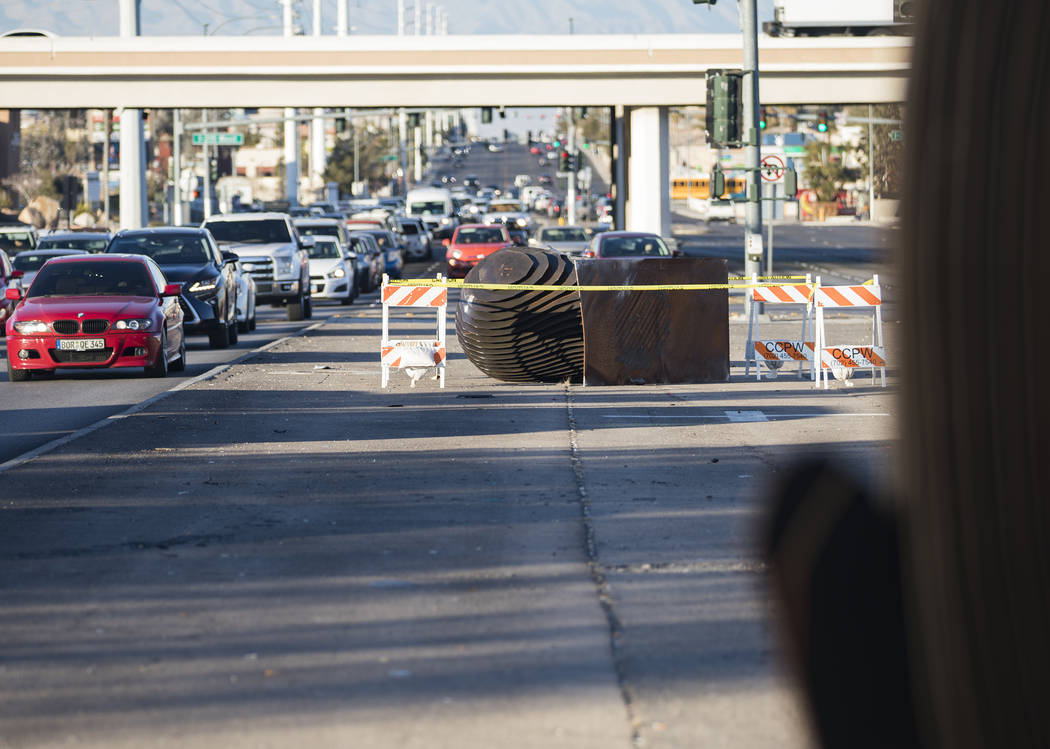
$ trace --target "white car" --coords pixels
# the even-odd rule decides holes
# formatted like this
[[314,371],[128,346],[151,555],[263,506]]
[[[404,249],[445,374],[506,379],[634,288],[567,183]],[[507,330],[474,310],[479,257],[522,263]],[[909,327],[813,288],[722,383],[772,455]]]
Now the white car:
[[357,296],[356,271],[356,257],[350,258],[348,253],[341,246],[337,237],[325,235],[315,235],[314,246],[308,249],[309,255],[310,281],[311,293],[314,299],[338,301],[345,306],[351,304]]
[[421,220],[410,218],[398,218],[401,235],[404,237],[407,259],[416,260],[425,260],[430,258],[431,254],[430,242],[432,238]]
[[736,223],[736,207],[733,201],[725,199],[708,199],[706,202],[705,223],[709,223],[713,221],[726,221],[730,223]]
[[240,260],[235,264],[236,272],[236,315],[239,332],[246,333],[256,329],[256,283],[251,274],[242,269]]
[[534,237],[530,239],[529,245],[539,247],[549,247],[571,255],[581,255],[588,247],[594,233],[592,229],[580,226],[548,226],[540,229]]

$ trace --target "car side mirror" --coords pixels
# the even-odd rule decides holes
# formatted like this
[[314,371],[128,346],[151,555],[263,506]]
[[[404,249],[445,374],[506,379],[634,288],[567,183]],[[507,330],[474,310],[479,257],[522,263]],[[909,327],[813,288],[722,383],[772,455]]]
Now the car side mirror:
[[227,251],[223,251],[221,255],[224,264],[235,263],[239,261],[239,255],[233,252]]
[[19,301],[22,297],[22,291],[18,288],[7,288],[5,292],[5,299],[13,301]]
[[181,284],[175,283],[173,284],[166,284],[161,295],[163,297],[173,297],[181,295],[182,288]]
[[309,235],[300,237],[300,247],[304,249],[308,249],[314,247],[316,243],[315,236]]
[[677,249],[673,249],[671,252],[671,256],[675,258],[683,257],[682,256],[683,254],[681,250]]
[[449,247],[452,241],[448,238],[446,238],[442,240],[442,245],[446,247]]

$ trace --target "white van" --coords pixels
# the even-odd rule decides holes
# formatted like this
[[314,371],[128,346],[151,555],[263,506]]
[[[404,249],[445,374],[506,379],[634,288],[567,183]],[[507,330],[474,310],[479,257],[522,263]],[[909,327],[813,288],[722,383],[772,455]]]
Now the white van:
[[450,238],[458,224],[453,201],[450,191],[444,188],[421,188],[409,190],[406,196],[405,215],[409,217],[419,218],[423,221],[433,238],[438,239]]

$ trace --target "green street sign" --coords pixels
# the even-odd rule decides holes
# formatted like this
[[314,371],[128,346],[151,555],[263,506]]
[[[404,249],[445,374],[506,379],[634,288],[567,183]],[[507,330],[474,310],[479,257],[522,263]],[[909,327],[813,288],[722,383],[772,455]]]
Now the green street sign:
[[903,131],[899,130],[891,130],[889,133],[889,137],[891,141],[902,141],[904,136]]
[[390,162],[399,160],[397,155],[389,154],[390,155],[385,155],[381,157],[381,161],[388,161]]
[[244,136],[240,133],[195,133],[191,136],[193,145],[243,146]]

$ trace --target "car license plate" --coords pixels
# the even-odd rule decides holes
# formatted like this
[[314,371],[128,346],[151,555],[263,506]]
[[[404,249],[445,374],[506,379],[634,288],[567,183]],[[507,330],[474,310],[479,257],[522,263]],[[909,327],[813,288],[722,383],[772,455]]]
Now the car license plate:
[[82,351],[100,349],[105,348],[105,339],[58,339],[58,349],[68,351]]

